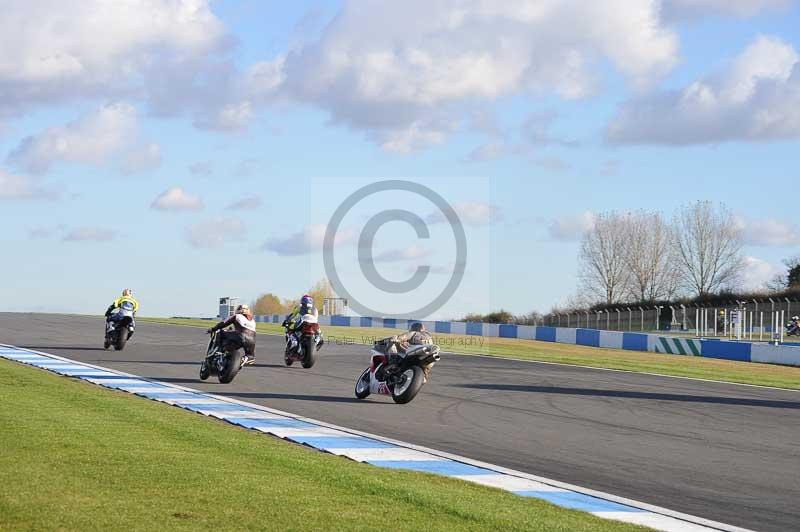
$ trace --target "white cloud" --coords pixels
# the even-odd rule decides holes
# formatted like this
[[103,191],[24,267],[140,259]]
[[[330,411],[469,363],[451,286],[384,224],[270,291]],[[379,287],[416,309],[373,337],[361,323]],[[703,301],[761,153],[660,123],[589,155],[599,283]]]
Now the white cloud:
[[649,84],[671,69],[677,60],[677,36],[660,23],[658,2],[629,2],[625,0],[543,2],[470,0],[458,2],[410,0],[405,2],[346,2],[342,10],[323,31],[319,40],[299,47],[268,68],[268,91],[275,91],[279,79],[282,95],[329,111],[333,122],[362,130],[388,150],[403,152],[442,142],[464,114],[464,106],[521,94],[555,94],[564,98],[582,98],[595,92],[604,60],[637,84]]
[[10,174],[0,168],[0,200],[8,199],[21,200],[53,200],[58,198],[60,194],[53,190],[39,186],[33,179],[27,176]]
[[214,166],[212,161],[200,161],[193,163],[188,167],[190,172],[194,175],[206,177],[212,175],[214,170]]
[[133,147],[124,154],[121,170],[123,174],[131,174],[153,170],[159,167],[161,163],[161,150],[159,145],[155,143],[147,143]]
[[493,160],[505,156],[510,153],[509,146],[502,140],[495,139],[485,142],[474,149],[466,156],[469,161],[484,161]]
[[551,129],[558,116],[556,112],[550,110],[533,113],[528,116],[522,126],[522,134],[525,141],[532,145],[537,146],[557,145],[567,147],[573,147],[577,145],[576,140],[565,139],[556,137],[551,133]]
[[800,138],[800,63],[798,54],[792,46],[778,39],[760,35],[719,75],[696,81],[679,91],[660,92],[634,99],[622,105],[607,130],[607,138],[613,142],[624,143],[646,143],[676,145],[708,143],[737,140],[762,140]]
[[595,216],[591,211],[585,211],[577,215],[568,215],[553,219],[549,227],[549,234],[552,239],[563,241],[576,241],[581,239],[583,235],[590,231],[594,228]]
[[417,261],[432,255],[432,250],[414,245],[409,247],[388,250],[380,253],[374,257],[374,262],[389,262],[412,261]]
[[534,163],[539,166],[549,171],[557,173],[563,173],[569,170],[569,164],[561,158],[556,156],[546,156],[535,160]]
[[765,219],[749,219],[738,216],[736,223],[741,231],[746,244],[756,246],[782,247],[787,246],[800,246],[800,227],[790,221],[764,218]]
[[248,101],[242,101],[240,102],[225,104],[222,108],[208,116],[202,117],[195,121],[195,125],[202,128],[221,131],[232,132],[243,131],[254,117],[254,109],[252,103]]
[[45,173],[54,163],[65,162],[99,164],[109,161],[112,157],[121,156],[123,161],[120,169],[126,173],[150,169],[160,164],[160,148],[155,143],[141,144],[137,137],[137,111],[132,105],[125,103],[117,103],[105,106],[84,115],[74,121],[61,126],[53,126],[36,135],[25,138],[9,156],[8,161],[32,173]]
[[192,225],[187,228],[186,237],[187,241],[191,246],[196,248],[213,249],[223,247],[226,242],[237,242],[243,240],[246,233],[246,229],[242,221],[234,217],[214,217],[197,223]]
[[261,162],[257,159],[251,158],[246,158],[239,161],[233,170],[234,175],[241,177],[247,177],[252,175],[259,170],[261,166]]
[[250,66],[244,74],[242,82],[242,89],[249,98],[256,99],[268,97],[272,96],[286,80],[286,73],[284,67],[286,56],[282,55],[270,61],[260,61]]
[[[552,127],[559,115],[553,110],[546,110],[532,113],[525,119],[519,128],[519,139],[513,138],[510,132],[502,128],[495,118],[484,113],[474,113],[470,124],[473,129],[488,136],[487,141],[474,149],[467,155],[467,160],[472,162],[489,160],[509,156],[520,156],[531,157],[535,155],[536,149],[546,146],[574,147],[578,145],[578,141],[559,137],[551,132]],[[532,162],[554,170],[563,171],[567,166],[564,162],[555,157],[544,157]]]
[[63,238],[64,241],[71,242],[80,242],[84,241],[97,242],[107,242],[117,238],[117,233],[111,229],[96,227],[83,226],[72,229],[67,232]]
[[[452,207],[463,224],[474,226],[484,226],[498,221],[502,219],[502,214],[500,210],[497,206],[485,202],[475,201],[469,202],[461,202],[453,204]],[[437,210],[426,217],[427,222],[435,224],[449,222],[444,214]]]
[[128,104],[113,104],[87,114],[77,120],[62,126],[52,126],[38,135],[27,137],[9,156],[10,161],[34,173],[46,172],[55,161],[87,162],[97,163],[102,161],[111,154],[117,152],[127,143],[136,130],[136,112],[134,107]]
[[223,24],[212,12],[208,0],[127,0],[123,2],[110,2],[103,0],[83,0],[79,2],[64,2],[60,0],[30,0],[5,6],[0,21],[0,34],[3,43],[0,50],[0,112],[18,112],[25,106],[99,97],[114,98],[137,93],[150,100],[167,99],[173,101],[187,100],[198,89],[192,85],[206,72],[201,67],[212,53],[225,49],[227,45]]
[[263,204],[262,198],[256,195],[251,195],[242,198],[228,205],[225,209],[244,210],[254,210],[260,208]]
[[[323,250],[324,239],[327,228],[325,224],[311,224],[305,226],[301,231],[290,235],[284,238],[278,237],[274,237],[270,239],[263,245],[263,249],[282,256],[296,256],[309,254]],[[353,230],[346,228],[339,230],[335,237],[335,245],[339,246],[354,242],[355,238],[355,234]]]
[[664,17],[669,20],[683,19],[706,15],[731,15],[739,17],[749,17],[766,10],[789,7],[793,0],[663,0]]
[[385,151],[397,153],[409,153],[419,149],[441,144],[446,140],[448,133],[454,129],[454,124],[448,124],[436,123],[429,121],[420,121],[422,120],[411,123],[406,127],[389,130],[379,135],[381,146]]
[[151,204],[151,208],[155,210],[166,211],[197,211],[203,209],[203,203],[199,197],[186,192],[182,187],[171,187],[158,196]]
[[780,269],[765,261],[751,256],[746,256],[743,260],[743,268],[741,281],[742,287],[746,290],[756,290],[764,288],[767,283],[774,279],[776,275],[783,273]]

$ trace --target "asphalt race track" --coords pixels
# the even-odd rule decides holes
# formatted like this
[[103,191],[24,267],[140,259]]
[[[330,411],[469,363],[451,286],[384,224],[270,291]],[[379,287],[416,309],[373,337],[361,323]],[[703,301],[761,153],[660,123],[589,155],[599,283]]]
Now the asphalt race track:
[[408,405],[396,405],[387,397],[372,397],[360,402],[353,397],[354,381],[368,362],[367,346],[326,344],[312,370],[283,366],[283,338],[259,334],[257,365],[245,368],[231,385],[200,381],[196,373],[208,339],[200,328],[139,323],[136,334],[122,352],[102,350],[103,321],[99,318],[52,315],[0,313],[0,343],[17,345],[260,404],[339,425],[394,438],[754,530],[797,530],[800,526],[800,392],[795,392],[555,365],[445,354],[418,397]]

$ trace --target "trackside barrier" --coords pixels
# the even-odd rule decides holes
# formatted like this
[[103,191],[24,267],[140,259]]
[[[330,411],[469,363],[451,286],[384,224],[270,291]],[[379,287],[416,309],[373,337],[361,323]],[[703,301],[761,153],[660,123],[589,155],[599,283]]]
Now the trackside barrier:
[[653,351],[659,353],[697,356],[701,356],[701,342],[698,340],[674,337],[657,336],[653,336],[654,340],[653,347]]
[[[715,339],[694,339],[652,334],[576,328],[468,322],[421,321],[435,334],[449,334],[533,340],[594,347],[619,349],[741,361],[800,366],[800,345],[777,345]],[[320,316],[319,323],[324,326],[405,329],[418,320],[406,320],[402,319],[340,316]],[[280,315],[254,316],[258,323],[281,323],[284,317]]]

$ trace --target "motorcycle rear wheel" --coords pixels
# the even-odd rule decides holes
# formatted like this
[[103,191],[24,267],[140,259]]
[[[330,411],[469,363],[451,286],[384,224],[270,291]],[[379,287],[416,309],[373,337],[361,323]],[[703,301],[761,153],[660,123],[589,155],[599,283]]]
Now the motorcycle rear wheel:
[[413,400],[421,388],[424,382],[424,373],[419,366],[411,366],[401,374],[403,378],[399,384],[395,384],[391,389],[391,394],[395,403],[400,404],[405,404]]
[[301,360],[302,367],[307,369],[313,367],[316,361],[316,342],[314,336],[310,336],[302,339],[303,342],[304,352],[305,353],[302,362]]
[[355,397],[358,399],[363,399],[370,395],[370,369],[368,366],[362,373],[358,379],[355,386]]
[[115,350],[119,351],[123,350],[127,341],[128,337],[127,330],[123,328],[118,330],[116,339],[114,345]]
[[219,373],[218,378],[220,383],[226,384],[232,382],[235,377],[238,373],[242,365],[242,349],[238,349],[228,354],[226,364],[222,372]]

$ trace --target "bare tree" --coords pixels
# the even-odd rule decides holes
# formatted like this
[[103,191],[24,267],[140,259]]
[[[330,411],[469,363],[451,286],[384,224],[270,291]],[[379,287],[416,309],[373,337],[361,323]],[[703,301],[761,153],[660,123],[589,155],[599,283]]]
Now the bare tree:
[[766,286],[768,290],[775,292],[782,291],[791,288],[796,288],[800,287],[800,256],[789,258],[782,261],[788,270],[784,273],[776,275],[771,281],[768,281]]
[[678,271],[675,267],[676,259],[672,242],[672,230],[660,212],[651,212],[639,211],[628,216],[625,221],[626,234],[625,243],[625,263],[630,275],[629,284],[630,296],[637,301],[653,301],[672,298],[676,294],[679,284]]
[[538,325],[544,316],[540,311],[533,310],[525,314],[515,317],[515,323],[522,325]]
[[625,217],[613,212],[596,216],[593,229],[585,234],[582,240],[579,261],[579,277],[583,290],[594,295],[600,300],[607,304],[611,304],[621,301],[625,296],[628,289],[629,273],[625,263],[625,249],[626,221]]
[[737,282],[742,272],[744,264],[741,254],[742,242],[741,230],[736,225],[732,215],[723,205],[717,208],[709,201],[700,201],[683,206],[676,212],[674,223],[674,244],[680,267],[680,273],[683,284],[698,296],[710,294]]

